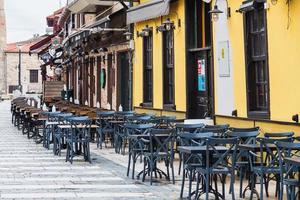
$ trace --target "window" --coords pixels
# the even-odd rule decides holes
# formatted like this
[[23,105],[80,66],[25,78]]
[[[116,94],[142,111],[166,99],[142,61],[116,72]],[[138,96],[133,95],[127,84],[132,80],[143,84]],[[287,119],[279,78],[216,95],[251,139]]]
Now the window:
[[143,63],[144,67],[143,84],[144,87],[143,92],[144,95],[143,96],[144,103],[152,103],[153,95],[153,69],[152,71],[153,65],[153,42],[152,31],[150,31],[149,36],[145,37],[143,37],[143,56],[144,58]]
[[174,105],[174,34],[173,30],[169,31],[164,31],[163,34],[163,90],[164,96],[163,94],[164,105]]
[[265,10],[262,8],[258,8],[245,13],[245,39],[246,59],[247,89],[248,111],[248,117],[264,118],[269,119],[269,86],[268,69],[267,46],[266,16]]
[[9,94],[13,93],[13,91],[18,89],[19,87],[16,85],[9,85],[9,89],[8,93],[11,93]]
[[30,70],[30,83],[38,83],[38,70]]

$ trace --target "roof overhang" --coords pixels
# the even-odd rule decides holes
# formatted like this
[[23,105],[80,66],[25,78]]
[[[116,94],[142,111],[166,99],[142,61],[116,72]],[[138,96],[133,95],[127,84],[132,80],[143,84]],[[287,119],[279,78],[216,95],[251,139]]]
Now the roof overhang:
[[114,5],[117,1],[107,0],[75,0],[69,4],[67,8],[73,13],[77,13],[92,12],[96,12],[97,7],[95,6],[110,6]]
[[129,24],[143,21],[155,18],[162,16],[168,15],[169,14],[170,0],[151,0],[147,2],[131,8],[127,10],[127,24]]

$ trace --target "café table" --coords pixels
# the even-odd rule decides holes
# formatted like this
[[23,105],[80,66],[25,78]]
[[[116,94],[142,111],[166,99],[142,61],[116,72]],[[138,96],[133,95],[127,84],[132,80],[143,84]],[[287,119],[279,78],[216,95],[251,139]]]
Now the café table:
[[[185,158],[185,154],[188,154],[190,158],[193,155],[197,155],[201,154],[203,159],[204,158],[205,158],[207,147],[206,145],[202,146],[178,146],[178,150],[181,154],[182,152],[182,157]],[[192,195],[199,193],[197,194],[205,193],[205,185],[202,185],[198,192],[196,190],[192,192],[192,186],[190,182],[189,189],[189,197],[187,198],[191,199]],[[216,151],[220,152],[224,151],[224,152],[228,151],[228,148],[225,146],[215,146],[216,147],[213,147],[216,149],[210,148],[207,150],[211,151],[210,157]],[[210,186],[209,191],[209,193],[213,193],[216,197],[222,197],[222,194],[221,194]],[[183,188],[183,183],[181,189],[181,195],[179,196],[182,196],[184,187]],[[183,160],[182,158],[183,165],[184,167],[185,162],[184,158]],[[183,178],[185,178],[185,174],[183,171]],[[204,183],[205,182],[201,183],[204,184]]]
[[[291,158],[287,157],[288,158],[284,158],[284,162],[293,166],[296,166],[298,169],[298,183],[300,186],[300,159],[299,157],[295,158]],[[298,200],[300,200],[300,196],[298,193]]]

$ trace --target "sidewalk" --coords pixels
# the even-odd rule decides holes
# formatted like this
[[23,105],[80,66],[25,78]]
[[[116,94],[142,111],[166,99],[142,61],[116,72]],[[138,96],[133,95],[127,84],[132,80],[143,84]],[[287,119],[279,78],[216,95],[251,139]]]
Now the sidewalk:
[[[82,157],[75,158],[73,165],[65,162],[65,152],[64,150],[61,157],[53,155],[52,151],[43,148],[41,144],[35,144],[34,141],[30,140],[11,124],[10,101],[4,101],[0,103],[0,132],[1,136],[0,145],[0,199],[102,199],[128,199],[132,200],[139,199],[152,199],[171,200],[179,199],[182,176],[178,176],[178,158],[175,163],[175,173],[176,185],[164,179],[160,179],[151,186],[147,176],[144,183],[140,180],[134,180],[126,176],[127,168],[128,155],[124,155],[116,154],[113,148],[109,148],[97,149],[96,144],[91,143],[91,150],[92,164],[83,161]],[[236,180],[235,187],[236,199],[238,199],[239,184]],[[274,190],[276,186],[270,185],[270,195],[274,198]],[[136,166],[136,172],[142,170],[142,164],[138,162]],[[159,168],[164,169],[163,163],[159,163]],[[226,184],[226,191],[228,194],[229,184]],[[187,188],[185,188],[185,196],[187,196]],[[231,195],[228,195],[226,199],[231,199]]]

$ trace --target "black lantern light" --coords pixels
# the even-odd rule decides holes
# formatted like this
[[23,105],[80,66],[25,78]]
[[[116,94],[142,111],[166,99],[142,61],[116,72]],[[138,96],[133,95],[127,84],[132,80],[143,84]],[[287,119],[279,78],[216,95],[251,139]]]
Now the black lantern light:
[[128,31],[123,34],[125,36],[127,41],[131,40],[132,38],[132,33]]
[[219,17],[219,14],[223,13],[223,11],[219,10],[218,6],[215,4],[213,10],[209,11],[210,15],[211,13],[212,21],[216,22],[217,20],[218,22]]

